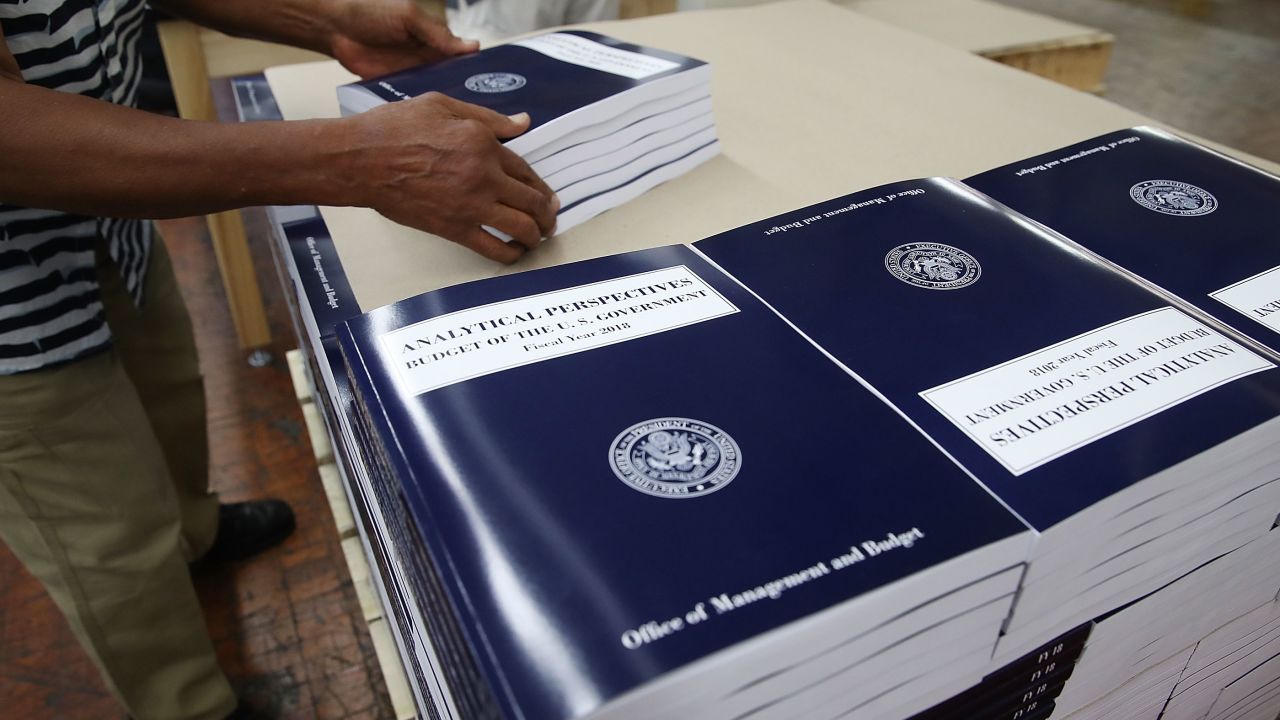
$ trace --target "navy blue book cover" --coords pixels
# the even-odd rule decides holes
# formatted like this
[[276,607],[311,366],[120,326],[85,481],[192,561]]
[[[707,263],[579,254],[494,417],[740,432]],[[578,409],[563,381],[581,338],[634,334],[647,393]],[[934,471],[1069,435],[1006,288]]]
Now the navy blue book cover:
[[1270,363],[1200,318],[1193,317],[1053,235],[955,181],[936,178],[892,184],[825,202],[700,241],[693,246],[751,289],[820,346],[878,390],[1036,528],[1044,529],[1136,482],[1280,414],[1280,381]]
[[532,129],[571,112],[652,81],[704,65],[702,61],[674,53],[630,44],[600,34],[583,31],[561,31],[491,47],[476,53],[354,84],[389,102],[415,97],[434,91],[506,114],[529,112]]
[[1280,179],[1160,130],[1143,127],[1116,132],[967,178],[966,183],[1220,319],[1226,324],[1273,349],[1280,349],[1280,248],[1275,229],[1280,221]]
[[323,220],[319,217],[285,224],[283,228],[293,261],[298,272],[303,296],[301,300],[310,308],[320,338],[332,337],[337,324],[361,313],[338,255],[336,247]]
[[[417,636],[416,642],[431,646],[436,660],[423,664],[414,652],[409,661],[419,682],[429,673],[447,686],[465,717],[489,718],[495,716],[496,708],[488,685],[478,679],[474,655],[461,635],[455,614],[449,610],[441,590],[438,572],[427,556],[413,517],[406,512],[404,490],[389,471],[383,446],[375,439],[359,408],[361,400],[354,393],[346,371],[346,364],[336,338],[327,338],[322,343],[333,372],[335,411],[351,419],[351,442],[340,455],[348,469],[348,477],[359,477],[369,484],[358,489],[358,493],[370,492],[378,504],[383,525],[369,525],[371,541],[397,565],[402,576],[382,568],[382,578],[396,608],[396,621],[408,637]],[[415,613],[424,624],[419,625],[412,619]],[[417,605],[412,612],[408,609],[411,602]]]
[[1023,531],[1026,527],[895,412],[815,349],[753,297],[686,247],[674,245],[450,287],[373,311],[343,325],[338,336],[358,393],[370,407],[411,511],[479,660],[509,717],[572,718],[689,662]]
[[249,75],[232,78],[230,82],[234,95],[238,116],[241,121],[261,121],[284,120],[264,74],[259,74]]

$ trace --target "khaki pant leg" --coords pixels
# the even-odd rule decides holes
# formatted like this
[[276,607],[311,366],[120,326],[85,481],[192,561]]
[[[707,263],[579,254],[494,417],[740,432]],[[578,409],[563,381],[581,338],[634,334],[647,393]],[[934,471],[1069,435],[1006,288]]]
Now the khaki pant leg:
[[181,549],[177,499],[164,457],[130,380],[112,352],[105,352],[67,365],[0,378],[0,537],[47,589],[111,689],[137,720],[218,720],[231,712],[237,700],[218,665]]
[[101,242],[98,251],[98,273],[106,316],[120,361],[132,381],[162,449],[175,485],[182,518],[184,553],[189,561],[203,556],[216,539],[218,497],[208,490],[208,447],[205,396],[191,321],[179,291],[165,246],[156,233],[151,252],[142,308],[136,307]]

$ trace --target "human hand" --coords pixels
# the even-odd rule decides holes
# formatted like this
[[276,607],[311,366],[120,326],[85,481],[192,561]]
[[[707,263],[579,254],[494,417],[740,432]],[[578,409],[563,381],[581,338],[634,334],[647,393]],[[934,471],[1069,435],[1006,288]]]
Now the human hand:
[[332,0],[329,15],[332,32],[329,42],[332,56],[350,71],[366,79],[382,75],[416,65],[434,62],[451,56],[476,52],[479,48],[478,41],[458,39],[443,22],[427,14],[412,0]]
[[[436,93],[429,93],[418,98],[392,103],[344,120],[352,129],[346,151],[352,163],[345,175],[360,187],[361,203],[397,222],[442,236],[491,259],[510,264],[552,234],[560,201],[525,161],[498,141],[524,133],[530,123],[527,114],[508,116]],[[513,236],[512,242],[503,242],[481,228],[484,224]]]

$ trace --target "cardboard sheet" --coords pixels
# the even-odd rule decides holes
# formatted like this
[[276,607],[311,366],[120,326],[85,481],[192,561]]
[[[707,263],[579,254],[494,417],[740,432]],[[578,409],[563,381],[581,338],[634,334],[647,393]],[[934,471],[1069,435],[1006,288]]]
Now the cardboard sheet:
[[[686,175],[550,241],[511,267],[500,266],[447,241],[397,225],[366,209],[322,208],[359,304],[366,310],[450,284],[636,249],[687,242],[812,203],[890,181],[937,175],[961,177],[1111,131],[1153,121],[1110,103],[817,0],[798,0],[738,9],[680,13],[581,26],[631,42],[669,49],[707,60],[713,65],[713,99],[724,154]],[[266,73],[286,119],[337,116],[334,88],[353,78],[333,62],[276,68]]]
[[836,4],[867,16],[971,52],[990,55],[1030,48],[1109,40],[1111,36],[1100,30],[984,0],[833,0]]

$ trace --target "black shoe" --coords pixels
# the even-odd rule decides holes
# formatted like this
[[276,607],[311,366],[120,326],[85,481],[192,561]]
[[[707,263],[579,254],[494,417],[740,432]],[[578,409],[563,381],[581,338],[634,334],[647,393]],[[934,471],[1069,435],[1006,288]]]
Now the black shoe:
[[225,720],[273,720],[274,716],[269,716],[253,710],[243,703],[241,703],[236,710],[226,717]]
[[294,531],[296,524],[294,513],[288,504],[280,500],[261,500],[220,505],[217,536],[214,544],[201,561],[237,561],[252,557],[282,542]]
[[[276,716],[264,714],[256,711],[247,706],[245,703],[241,702],[233,712],[224,718],[224,720],[277,720]],[[128,716],[126,720],[134,720],[133,716]]]

